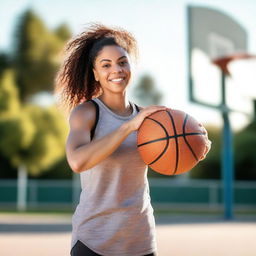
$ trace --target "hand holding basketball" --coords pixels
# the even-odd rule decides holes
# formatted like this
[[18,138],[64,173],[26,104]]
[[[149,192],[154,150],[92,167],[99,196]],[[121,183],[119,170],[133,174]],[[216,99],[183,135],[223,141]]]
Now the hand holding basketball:
[[204,159],[210,148],[210,142],[208,138],[206,129],[198,122],[195,119],[184,112],[179,110],[172,110],[168,109],[166,110],[162,110],[147,116],[139,128],[137,138],[137,145],[141,156],[145,163],[157,172],[167,175],[174,175],[186,172],[192,169],[200,160]]
[[145,118],[150,115],[158,111],[160,111],[167,110],[168,108],[164,106],[163,106],[151,105],[153,106],[149,106],[142,109],[137,116],[132,119],[133,120],[128,121],[131,130],[134,131],[138,130]]

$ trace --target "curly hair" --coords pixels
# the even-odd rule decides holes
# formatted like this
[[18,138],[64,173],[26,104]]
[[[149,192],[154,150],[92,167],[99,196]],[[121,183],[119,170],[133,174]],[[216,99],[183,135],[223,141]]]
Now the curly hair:
[[87,101],[100,94],[100,84],[95,81],[93,70],[95,59],[104,46],[109,45],[116,45],[121,47],[132,57],[136,60],[137,56],[137,44],[135,39],[132,34],[125,30],[120,28],[110,28],[98,23],[91,23],[87,29],[76,37],[72,39],[68,42],[64,52],[65,52],[66,57],[61,66],[57,74],[55,82],[55,92],[60,95],[60,102],[70,110],[83,101]]

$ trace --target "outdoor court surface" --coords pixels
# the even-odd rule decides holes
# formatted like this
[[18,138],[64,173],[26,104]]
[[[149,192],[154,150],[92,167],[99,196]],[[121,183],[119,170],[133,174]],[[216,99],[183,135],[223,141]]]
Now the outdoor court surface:
[[[156,217],[157,223],[157,228],[158,256],[241,256],[256,256],[256,217],[239,218],[234,221],[228,222],[223,221],[220,217],[208,216],[170,216],[166,216]],[[64,256],[69,255],[70,246],[71,216],[63,214],[56,215],[50,214],[14,214],[0,213],[0,256]]]

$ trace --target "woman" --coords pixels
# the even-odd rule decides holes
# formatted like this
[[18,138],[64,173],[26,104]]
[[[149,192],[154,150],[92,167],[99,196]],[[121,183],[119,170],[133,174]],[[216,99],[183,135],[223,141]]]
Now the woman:
[[156,252],[155,225],[152,208],[150,202],[147,174],[147,168],[141,159],[136,147],[136,132],[146,116],[158,111],[168,109],[163,106],[152,106],[140,109],[133,103],[128,101],[126,91],[131,79],[130,57],[136,57],[136,42],[132,35],[125,30],[109,28],[95,23],[87,30],[68,43],[67,50],[68,55],[57,76],[57,88],[62,91],[63,99],[72,110],[69,120],[70,130],[66,145],[66,153],[69,164],[73,171],[80,174],[82,187],[80,200],[72,219],[72,256],[89,255],[120,256],[133,256],[152,255]]
[[147,173],[147,167],[141,159],[136,146],[136,132],[146,116],[158,111],[168,109],[163,106],[150,106],[143,109],[138,107],[128,100],[126,91],[131,79],[131,57],[136,57],[136,42],[132,35],[125,30],[109,28],[99,24],[95,24],[67,44],[67,56],[57,76],[57,88],[61,90],[63,99],[72,110],[69,118],[70,130],[66,145],[67,160],[73,171],[80,174],[82,189],[79,202],[72,219],[72,233],[71,256],[99,255],[110,256],[131,256],[156,255],[155,224],[152,207],[150,201]]

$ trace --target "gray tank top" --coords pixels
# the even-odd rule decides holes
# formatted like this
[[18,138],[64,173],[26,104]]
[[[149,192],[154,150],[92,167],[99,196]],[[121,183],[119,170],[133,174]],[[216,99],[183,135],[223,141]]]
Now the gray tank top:
[[[89,248],[100,255],[109,256],[142,256],[156,251],[155,226],[153,211],[150,200],[146,166],[141,159],[137,150],[136,141],[136,132],[132,132],[113,154],[90,170],[85,171],[80,174],[82,189],[79,202],[72,219],[73,230],[72,231],[72,241],[71,246],[73,247],[78,239],[82,242]],[[137,111],[135,105],[131,103],[133,110],[131,115],[126,117],[120,116],[111,111],[103,102],[97,98],[93,100],[99,105],[99,117],[93,139],[98,139],[108,134],[116,129],[125,122],[137,115]]]

